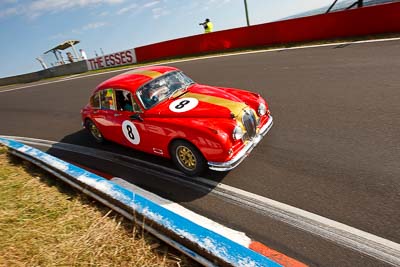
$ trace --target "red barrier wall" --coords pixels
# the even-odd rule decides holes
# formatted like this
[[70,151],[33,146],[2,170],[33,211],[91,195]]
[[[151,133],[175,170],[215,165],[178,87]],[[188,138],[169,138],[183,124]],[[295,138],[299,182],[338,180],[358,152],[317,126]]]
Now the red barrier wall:
[[275,44],[336,38],[385,33],[400,32],[400,3],[391,3],[337,12],[269,23],[247,27],[238,28],[205,34],[198,35],[172,40],[135,48],[137,58],[138,62],[186,55],[240,48],[261,46]]

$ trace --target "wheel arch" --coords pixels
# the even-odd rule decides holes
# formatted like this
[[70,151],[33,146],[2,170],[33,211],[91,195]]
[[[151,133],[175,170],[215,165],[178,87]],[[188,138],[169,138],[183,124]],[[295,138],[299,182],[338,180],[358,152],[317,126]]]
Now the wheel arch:
[[88,121],[92,121],[94,123],[92,119],[90,117],[86,116],[87,117],[84,117],[83,121],[83,125],[86,129],[87,127],[87,125]]
[[193,142],[185,138],[179,137],[173,137],[169,142],[167,147],[168,149],[168,155],[170,158],[172,157],[171,152],[172,145],[176,142],[181,141],[187,142],[194,146],[202,155],[204,158],[204,159],[206,158],[204,154],[198,146]]

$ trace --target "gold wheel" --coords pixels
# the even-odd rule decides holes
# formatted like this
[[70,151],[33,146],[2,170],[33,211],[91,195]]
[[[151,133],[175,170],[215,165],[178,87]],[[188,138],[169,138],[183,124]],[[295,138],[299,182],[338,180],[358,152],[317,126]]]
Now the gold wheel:
[[87,120],[86,123],[86,127],[89,131],[96,141],[97,143],[101,143],[104,142],[104,139],[100,131],[97,127],[91,120]]
[[191,143],[184,140],[175,140],[170,147],[170,152],[172,160],[179,169],[184,173],[189,176],[194,176],[198,175],[205,170],[207,162],[204,157],[197,147]]
[[177,154],[177,159],[178,157],[179,162],[185,169],[192,170],[196,169],[197,163],[196,157],[192,151],[192,150],[185,146],[178,146],[176,150]]
[[95,136],[93,137],[100,138],[102,137],[99,131],[95,125],[93,124],[92,123],[90,129],[91,133]]

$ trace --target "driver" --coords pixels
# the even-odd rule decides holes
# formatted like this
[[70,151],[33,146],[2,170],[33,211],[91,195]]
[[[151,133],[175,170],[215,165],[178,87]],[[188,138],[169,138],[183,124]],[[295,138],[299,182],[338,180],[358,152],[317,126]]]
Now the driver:
[[164,79],[160,81],[158,81],[151,83],[144,87],[142,100],[149,109],[151,107],[155,104],[163,100],[168,97],[169,90]]
[[[168,96],[169,90],[166,84],[166,82],[165,80],[161,80],[157,83],[156,83],[150,88],[149,93],[149,98],[153,100],[153,99],[157,101],[161,101],[165,99]],[[157,98],[154,98],[155,97]]]

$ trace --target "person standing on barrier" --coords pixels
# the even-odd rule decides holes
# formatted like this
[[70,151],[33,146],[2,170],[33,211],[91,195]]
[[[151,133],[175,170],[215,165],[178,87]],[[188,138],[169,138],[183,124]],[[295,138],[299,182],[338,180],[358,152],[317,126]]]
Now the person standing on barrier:
[[205,18],[205,22],[201,23],[198,24],[201,25],[204,27],[204,31],[206,31],[203,33],[209,33],[213,31],[213,23],[210,21],[211,20],[207,18],[206,20]]
[[82,49],[79,50],[81,54],[81,60],[87,60],[88,58],[86,52]]

